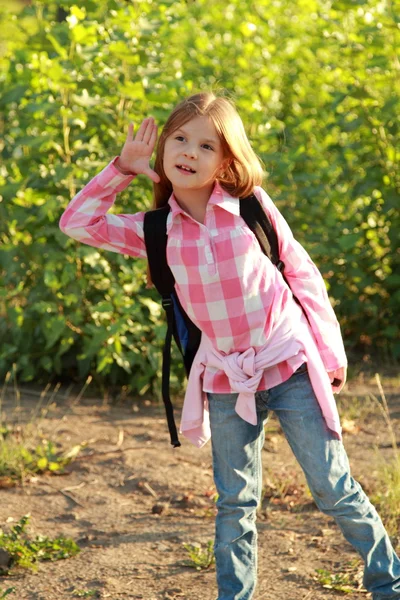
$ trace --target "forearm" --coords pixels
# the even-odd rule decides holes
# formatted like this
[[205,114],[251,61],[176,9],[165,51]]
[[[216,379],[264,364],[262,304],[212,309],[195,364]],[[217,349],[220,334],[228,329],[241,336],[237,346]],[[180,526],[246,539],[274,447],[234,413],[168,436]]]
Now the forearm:
[[126,188],[133,179],[134,175],[123,175],[115,165],[116,159],[114,159],[83,188],[69,203],[60,220],[60,229],[67,235],[76,240],[89,245],[135,256],[146,256],[143,238],[143,213],[137,213],[133,215],[124,215],[106,214],[114,203],[118,193]]

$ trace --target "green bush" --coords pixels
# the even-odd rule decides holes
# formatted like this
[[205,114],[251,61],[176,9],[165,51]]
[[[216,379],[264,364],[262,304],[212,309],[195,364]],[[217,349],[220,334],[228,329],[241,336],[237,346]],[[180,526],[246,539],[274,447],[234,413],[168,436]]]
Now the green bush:
[[[399,357],[399,327],[395,317],[400,310],[399,228],[398,193],[400,188],[398,138],[399,65],[396,56],[400,31],[389,4],[351,0],[330,3],[316,0],[213,3],[202,0],[151,1],[95,0],[40,2],[35,0],[13,19],[3,7],[0,18],[4,38],[0,46],[1,115],[0,222],[0,377],[16,364],[20,381],[47,381],[50,377],[84,379],[90,371],[100,385],[124,385],[137,394],[157,390],[163,332],[161,313],[153,291],[145,289],[145,262],[80,245],[61,234],[57,223],[70,198],[117,154],[123,142],[128,120],[137,122],[150,113],[162,125],[171,108],[185,95],[200,88],[221,87],[234,97],[255,148],[265,164],[268,176],[265,186],[321,270],[343,328],[347,348]],[[115,211],[138,211],[151,205],[151,183],[141,177],[119,196]],[[183,370],[175,369],[175,378],[180,379]]]

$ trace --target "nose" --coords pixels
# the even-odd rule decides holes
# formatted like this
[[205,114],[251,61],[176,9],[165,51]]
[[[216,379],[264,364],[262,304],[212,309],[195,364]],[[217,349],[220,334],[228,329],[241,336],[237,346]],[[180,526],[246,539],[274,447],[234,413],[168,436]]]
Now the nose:
[[184,152],[184,155],[189,157],[196,158],[197,156],[196,152],[194,148],[186,148]]

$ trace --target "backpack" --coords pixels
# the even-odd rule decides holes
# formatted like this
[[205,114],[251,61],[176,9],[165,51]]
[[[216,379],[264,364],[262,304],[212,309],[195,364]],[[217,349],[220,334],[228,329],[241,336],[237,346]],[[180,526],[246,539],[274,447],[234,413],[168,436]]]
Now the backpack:
[[[144,220],[144,237],[152,282],[161,296],[167,319],[167,329],[163,353],[162,376],[162,392],[172,447],[180,447],[169,391],[171,351],[171,341],[173,336],[182,355],[187,377],[200,343],[201,332],[188,316],[182,307],[176,294],[174,277],[167,263],[166,254],[167,239],[166,224],[170,208],[168,204],[163,207],[146,212]],[[262,250],[284,277],[284,264],[279,258],[278,239],[274,228],[269,218],[255,195],[240,199],[240,214],[248,226],[256,236]]]

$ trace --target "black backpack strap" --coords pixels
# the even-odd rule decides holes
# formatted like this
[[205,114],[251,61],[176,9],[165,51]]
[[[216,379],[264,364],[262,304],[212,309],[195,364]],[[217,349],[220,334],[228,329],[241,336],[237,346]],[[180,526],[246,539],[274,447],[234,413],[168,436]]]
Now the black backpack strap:
[[[240,199],[240,213],[245,222],[254,233],[263,251],[280,272],[284,280],[290,289],[290,285],[284,273],[285,267],[284,262],[280,259],[279,252],[279,241],[275,229],[268,216],[257,197],[254,193],[249,196]],[[300,302],[297,297],[293,295],[294,300],[301,306]]]
[[168,216],[171,207],[167,204],[164,207],[146,212],[144,218],[144,235],[148,260],[152,282],[162,297],[169,296],[174,290],[175,281],[172,273],[167,263],[166,255],[167,239],[166,225]]
[[263,251],[270,259],[273,264],[283,273],[284,265],[280,260],[278,240],[276,232],[268,216],[256,196],[252,193],[250,196],[240,199],[240,213],[245,222],[254,233]]
[[169,391],[170,383],[171,343],[175,325],[174,307],[172,297],[175,281],[166,259],[166,249],[167,241],[166,224],[170,207],[167,205],[162,208],[146,212],[144,219],[144,236],[150,272],[153,283],[162,297],[162,305],[166,313],[167,321],[167,330],[163,352],[162,381],[162,393],[171,441],[174,447],[180,447],[177,430],[174,418],[173,409]]

